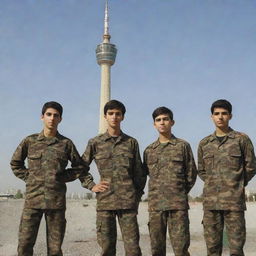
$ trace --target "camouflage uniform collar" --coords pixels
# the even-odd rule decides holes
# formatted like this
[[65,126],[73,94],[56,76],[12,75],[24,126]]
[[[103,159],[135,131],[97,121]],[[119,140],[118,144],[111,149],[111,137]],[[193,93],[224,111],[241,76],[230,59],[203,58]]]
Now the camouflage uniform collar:
[[[102,135],[102,139],[105,141],[110,140],[108,139],[112,139],[113,135],[112,137],[108,132],[106,132]],[[118,141],[122,140],[126,137],[128,136],[121,131],[120,135],[118,137],[117,141]]]
[[[49,140],[54,143],[55,142],[59,141],[59,140],[61,136],[57,130],[56,136],[53,137]],[[44,131],[42,130],[38,135],[37,140],[41,141],[46,139],[46,137],[44,135]]]
[[[235,131],[231,128],[229,126],[229,131],[226,135],[225,137],[232,138],[232,139],[235,138]],[[214,132],[210,137],[210,141],[212,141],[216,139],[217,140],[216,132]]]
[[[172,133],[172,135],[169,141],[166,142],[166,144],[170,144],[175,145],[177,144],[177,139]],[[156,148],[160,145],[162,144],[160,142],[158,138],[157,141],[154,142],[152,147],[155,149]]]

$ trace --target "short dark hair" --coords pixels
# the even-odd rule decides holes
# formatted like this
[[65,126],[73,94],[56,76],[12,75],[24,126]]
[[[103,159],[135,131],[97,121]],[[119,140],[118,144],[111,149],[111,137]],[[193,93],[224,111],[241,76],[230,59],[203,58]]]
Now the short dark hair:
[[124,116],[125,112],[126,112],[126,108],[125,108],[124,104],[119,101],[115,100],[111,100],[105,104],[104,109],[104,115],[106,115],[107,111],[110,109],[117,109],[121,111],[123,116]]
[[173,113],[169,108],[162,106],[163,107],[159,107],[154,110],[152,114],[153,119],[155,122],[155,118],[160,115],[167,114],[165,115],[169,115],[169,117],[172,121],[173,119]]
[[212,103],[211,110],[212,115],[213,113],[215,108],[222,108],[228,111],[230,115],[232,112],[232,104],[228,101],[224,99],[219,99]]
[[63,109],[63,108],[60,103],[53,101],[49,101],[51,102],[47,102],[43,105],[42,110],[42,115],[44,115],[44,114],[48,108],[52,108],[57,110],[59,112],[60,116],[61,117],[62,117]]

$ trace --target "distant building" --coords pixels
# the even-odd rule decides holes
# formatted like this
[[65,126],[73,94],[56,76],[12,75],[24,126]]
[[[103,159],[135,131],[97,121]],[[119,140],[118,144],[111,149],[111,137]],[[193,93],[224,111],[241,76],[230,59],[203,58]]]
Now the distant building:
[[0,194],[0,200],[6,200],[10,198],[14,198],[14,195],[13,194],[9,194],[5,193],[7,194],[1,193]]

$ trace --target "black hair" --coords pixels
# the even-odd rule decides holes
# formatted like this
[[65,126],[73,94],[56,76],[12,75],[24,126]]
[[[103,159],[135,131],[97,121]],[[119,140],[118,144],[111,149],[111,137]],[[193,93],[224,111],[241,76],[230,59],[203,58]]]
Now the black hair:
[[124,104],[119,101],[115,100],[111,100],[105,104],[104,109],[104,114],[105,116],[107,112],[110,108],[110,110],[113,109],[117,109],[121,111],[123,116],[124,116],[125,112],[126,112],[126,108],[125,108]]
[[224,99],[220,99],[212,103],[211,110],[212,115],[213,113],[215,108],[222,108],[228,111],[230,115],[232,112],[232,104],[228,101]]
[[169,115],[170,119],[173,120],[173,113],[169,108],[162,106],[163,107],[159,107],[154,110],[152,114],[153,119],[154,121],[156,117],[163,114]]
[[44,114],[48,108],[52,108],[57,110],[59,112],[60,116],[61,117],[62,117],[63,109],[63,108],[60,103],[53,101],[49,101],[51,102],[47,102],[43,105],[42,110],[42,115],[44,115]]

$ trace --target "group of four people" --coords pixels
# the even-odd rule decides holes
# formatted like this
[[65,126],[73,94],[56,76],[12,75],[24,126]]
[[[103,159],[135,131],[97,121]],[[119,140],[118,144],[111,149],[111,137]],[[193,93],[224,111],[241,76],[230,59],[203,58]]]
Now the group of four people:
[[[139,244],[139,230],[137,220],[138,208],[148,175],[149,177],[148,205],[149,215],[149,228],[152,256],[166,256],[166,231],[168,227],[171,242],[175,256],[189,256],[190,235],[189,231],[188,202],[188,194],[195,182],[197,174],[204,182],[203,203],[204,209],[203,224],[208,256],[220,256],[222,252],[222,242],[224,223],[227,231],[231,256],[244,256],[243,248],[246,234],[244,212],[245,208],[245,187],[256,172],[256,161],[252,143],[247,135],[233,130],[229,127],[229,122],[232,117],[232,105],[226,100],[218,100],[213,103],[211,108],[212,118],[216,128],[215,132],[201,141],[198,150],[198,170],[196,167],[190,145],[185,141],[174,136],[171,129],[174,124],[173,114],[171,110],[165,107],[158,107],[152,114],[154,125],[159,134],[159,138],[145,149],[142,164],[138,144],[136,140],[122,132],[120,124],[124,118],[126,110],[124,105],[120,101],[112,100],[104,106],[104,113],[108,126],[106,133],[97,136],[89,141],[84,154],[80,157],[72,141],[58,133],[57,129],[62,117],[62,106],[56,102],[48,102],[43,106],[41,118],[45,127],[41,133],[28,136],[20,144],[14,153],[11,162],[11,166],[15,175],[26,182],[26,198],[20,224],[19,233],[18,256],[33,256],[33,247],[35,243],[41,218],[45,215],[47,230],[47,256],[62,256],[61,247],[65,233],[66,183],[79,178],[82,186],[96,193],[97,201],[97,239],[102,251],[101,256],[115,256],[117,235],[116,218],[118,219],[124,243],[126,256],[142,256]],[[94,159],[100,175],[100,182],[95,184],[92,176],[89,172],[89,166]],[[69,160],[72,168],[66,168]],[[26,157],[28,161],[27,167],[25,163]]]

